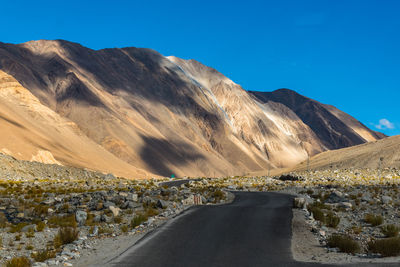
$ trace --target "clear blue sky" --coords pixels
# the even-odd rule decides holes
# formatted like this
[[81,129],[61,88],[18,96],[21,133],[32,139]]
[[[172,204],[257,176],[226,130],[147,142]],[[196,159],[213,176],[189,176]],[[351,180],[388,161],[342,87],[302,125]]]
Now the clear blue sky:
[[[187,59],[192,58],[217,69],[248,90],[269,91],[280,88],[289,88],[322,102],[332,104],[355,117],[373,129],[382,128],[387,135],[400,134],[400,15],[400,1],[393,0],[361,1],[346,0],[240,1],[193,1],[101,1],[28,1],[3,1],[0,19],[0,41],[14,43],[40,39],[64,39],[77,42],[94,49],[131,46],[152,48],[165,55],[173,55]],[[377,126],[382,119],[388,119]]]

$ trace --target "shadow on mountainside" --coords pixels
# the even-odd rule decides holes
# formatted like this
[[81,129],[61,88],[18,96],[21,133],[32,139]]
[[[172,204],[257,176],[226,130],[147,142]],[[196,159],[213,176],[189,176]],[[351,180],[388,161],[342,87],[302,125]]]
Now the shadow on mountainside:
[[149,170],[158,175],[163,176],[169,177],[171,174],[175,174],[172,166],[177,167],[185,167],[199,159],[204,159],[204,156],[196,152],[194,148],[187,144],[179,142],[175,142],[173,143],[166,140],[159,139],[151,137],[141,136],[145,144],[144,145],[140,152],[141,159],[145,162]]

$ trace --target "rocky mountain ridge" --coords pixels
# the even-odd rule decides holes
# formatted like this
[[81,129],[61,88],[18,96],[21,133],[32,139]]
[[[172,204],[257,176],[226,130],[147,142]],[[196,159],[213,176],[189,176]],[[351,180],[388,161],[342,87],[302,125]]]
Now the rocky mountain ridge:
[[0,108],[0,122],[2,126],[1,140],[13,140],[0,143],[2,151],[24,160],[48,158],[52,162],[97,170],[131,178],[148,178],[154,176],[207,176],[238,175],[275,168],[290,167],[311,156],[330,149],[345,147],[379,139],[383,137],[362,125],[354,118],[334,108],[303,97],[292,91],[280,90],[270,93],[248,92],[219,72],[196,61],[164,56],[153,50],[134,47],[93,50],[71,42],[60,40],[51,41],[41,40],[16,45],[0,43],[0,104],[4,102],[4,108]]

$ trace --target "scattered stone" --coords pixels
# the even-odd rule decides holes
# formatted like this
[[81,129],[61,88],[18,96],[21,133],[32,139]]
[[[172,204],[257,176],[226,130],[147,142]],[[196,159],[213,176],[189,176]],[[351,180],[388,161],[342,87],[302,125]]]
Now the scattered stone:
[[77,222],[79,226],[81,226],[85,225],[87,218],[87,212],[81,210],[77,210],[79,211],[76,211],[75,217],[76,221]]

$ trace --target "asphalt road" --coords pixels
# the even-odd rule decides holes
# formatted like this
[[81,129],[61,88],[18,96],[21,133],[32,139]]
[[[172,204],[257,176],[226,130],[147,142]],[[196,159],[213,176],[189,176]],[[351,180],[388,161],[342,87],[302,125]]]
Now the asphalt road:
[[211,206],[200,206],[192,208],[183,214],[168,222],[152,233],[146,236],[134,246],[108,264],[112,266],[163,267],[188,267],[205,266],[209,267],[262,266],[334,266],[309,263],[302,263],[294,261],[291,255],[291,226],[292,214],[291,209],[293,196],[276,193],[261,193],[237,192],[235,201],[229,205]]

